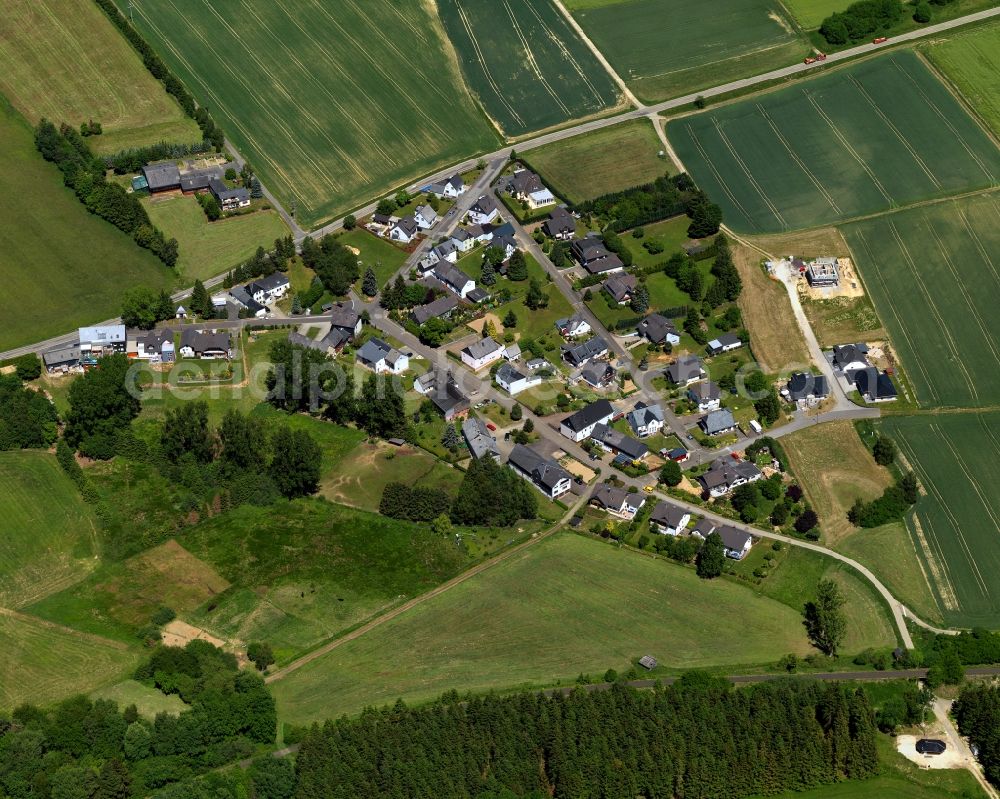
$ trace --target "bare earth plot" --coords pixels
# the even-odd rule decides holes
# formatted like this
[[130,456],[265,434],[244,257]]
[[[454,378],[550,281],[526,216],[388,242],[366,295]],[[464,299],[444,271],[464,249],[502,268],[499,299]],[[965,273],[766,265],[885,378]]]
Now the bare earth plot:
[[960,91],[967,101],[991,128],[995,135],[1000,136],[1000,23],[956,34],[942,42],[936,42],[925,48],[924,52],[930,59]]
[[299,723],[360,711],[365,705],[390,703],[400,696],[409,702],[431,699],[450,689],[480,691],[573,679],[578,672],[601,673],[609,667],[621,669],[643,654],[654,654],[664,666],[677,668],[766,662],[786,652],[805,653],[808,649],[798,611],[729,581],[701,581],[691,569],[630,553],[572,534],[559,534],[311,662],[271,685],[283,719]]
[[727,224],[739,232],[764,233],[819,226],[925,200],[994,186],[1000,178],[1000,152],[986,133],[914,53],[906,51],[872,59],[772,92],[668,123],[668,134],[682,162],[698,183],[722,206]]
[[974,197],[912,208],[843,227],[867,289],[891,336],[897,352],[913,384],[919,402],[924,405],[988,407],[1000,404],[1000,342],[994,318],[1000,301],[1000,194],[995,192]]
[[202,140],[197,124],[186,116],[178,104],[148,72],[139,57],[95,3],[70,0],[5,0],[0,18],[0,91],[34,124],[42,117],[76,126],[91,119],[102,123],[103,134],[88,141],[97,152],[106,152],[164,141],[190,143]]
[[454,54],[428,4],[372,0],[289,0],[279,3],[254,3],[249,0],[145,0],[134,5],[135,23],[200,102],[208,106],[231,138],[287,208],[294,202],[299,221],[308,225],[334,213],[357,207],[366,198],[474,153],[491,149],[497,140],[462,83]]
[[550,187],[571,202],[579,202],[606,194],[650,182],[672,170],[672,164],[668,158],[660,158],[658,154],[664,149],[651,122],[645,119],[639,119],[532,149],[527,156],[530,165],[540,173]]
[[805,40],[790,21],[781,3],[770,0],[718,0],[710,4],[685,2],[681,0],[563,0],[583,29],[640,99],[649,102],[668,98],[744,76],[761,73],[800,60],[808,49]]
[[581,117],[590,116],[616,106],[620,100],[618,86],[550,0],[499,0],[493,3],[456,0],[438,0],[441,19],[458,55],[467,83],[479,99],[487,114],[507,136],[515,137]]
[[916,546],[926,564],[947,625],[968,627],[979,625],[995,628],[1000,617],[1000,498],[994,488],[1000,476],[1000,412],[992,412],[888,417],[879,422],[881,429],[895,440],[909,465],[918,475],[923,493],[907,523]]

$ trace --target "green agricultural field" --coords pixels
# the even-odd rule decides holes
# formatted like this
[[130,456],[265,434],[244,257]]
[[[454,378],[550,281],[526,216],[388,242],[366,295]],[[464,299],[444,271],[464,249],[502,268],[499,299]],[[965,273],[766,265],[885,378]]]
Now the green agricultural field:
[[909,468],[913,469],[920,481],[922,494],[907,522],[916,547],[929,574],[947,626],[970,627],[980,625],[995,628],[1000,610],[1000,497],[993,487],[1000,476],[1000,411],[888,417],[879,422],[880,429],[895,440]]
[[569,202],[576,203],[609,193],[648,183],[673,169],[669,159],[659,157],[663,146],[651,123],[645,119],[638,119],[530,150],[526,157],[531,166],[541,174],[547,185]]
[[200,102],[208,106],[228,136],[287,207],[295,206],[298,222],[307,225],[358,206],[370,197],[473,154],[495,147],[496,137],[463,84],[454,52],[428,4],[381,0],[322,2],[315,0],[290,0],[281,3],[251,4],[232,1],[181,3],[158,0],[133,4],[135,23]]
[[0,660],[0,711],[9,711],[21,704],[29,702],[36,705],[44,705],[118,681],[135,668],[138,658],[136,653],[117,643],[86,635],[23,615],[0,611],[0,639],[3,643],[3,656]]
[[683,164],[699,184],[722,207],[727,224],[743,233],[775,232],[825,225],[935,197],[947,196],[995,185],[1000,177],[1000,152],[985,132],[914,53],[905,51],[862,62],[773,92],[668,123],[668,134]]
[[441,19],[456,51],[468,84],[479,99],[488,115],[506,135],[515,137],[577,118],[596,114],[616,106],[619,101],[619,91],[614,81],[551,0],[503,0],[499,3],[470,3],[457,0],[441,0],[438,4]]
[[43,117],[76,127],[91,120],[102,123],[103,134],[88,140],[97,153],[110,153],[129,147],[153,144],[162,141],[188,143],[202,141],[198,127],[145,68],[139,56],[95,3],[70,0],[11,0],[4,3],[4,12],[0,17],[0,90],[33,124]]
[[410,702],[428,700],[449,689],[479,691],[572,681],[579,672],[600,674],[610,666],[623,671],[642,654],[652,654],[669,669],[771,662],[785,652],[808,652],[799,612],[727,580],[703,581],[691,569],[639,555],[572,534],[560,533],[321,657],[272,684],[282,718],[299,724],[359,711],[366,705],[391,703],[399,696]]
[[34,147],[32,130],[25,120],[0,97],[0,219],[4,220],[0,265],[7,287],[0,299],[0,351],[65,333],[69,329],[115,316],[119,311],[121,291],[129,285],[144,284],[158,289],[172,287],[177,278],[148,251],[138,247],[129,237],[105,221],[88,213],[70,190],[64,187],[61,174],[55,166],[44,161]]
[[635,93],[644,101],[661,100],[790,64],[802,58],[808,50],[805,40],[789,19],[783,5],[775,0],[720,0],[709,7],[676,0],[566,0],[566,4],[585,31]]
[[937,42],[923,50],[930,59],[959,90],[972,108],[989,124],[995,135],[1000,136],[1000,25],[994,24],[956,35],[941,42]]
[[988,194],[905,210],[845,226],[843,230],[863,280],[892,339],[896,350],[921,405],[989,407],[1000,403],[1000,347],[994,322],[995,310],[1000,300],[1000,260],[996,256],[1000,243],[1000,193]]
[[147,199],[144,204],[154,225],[160,228],[166,236],[176,238],[179,244],[179,256],[177,267],[189,284],[195,279],[206,279],[226,272],[251,257],[259,246],[271,251],[276,239],[288,235],[288,228],[275,211],[260,211],[210,222],[195,198],[187,196]]
[[89,508],[83,501],[76,488],[50,453],[37,451],[0,452],[0,515],[3,519],[3,534],[0,538],[0,606],[17,608],[83,579],[97,564],[96,522]]
[[833,13],[843,11],[850,4],[851,0],[787,0],[786,5],[803,29],[814,29],[819,27],[823,20]]

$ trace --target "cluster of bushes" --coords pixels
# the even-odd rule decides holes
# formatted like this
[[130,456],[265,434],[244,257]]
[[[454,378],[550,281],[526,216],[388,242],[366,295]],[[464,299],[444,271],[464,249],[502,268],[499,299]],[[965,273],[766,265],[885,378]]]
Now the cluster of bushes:
[[451,505],[451,499],[447,493],[439,489],[417,487],[411,488],[399,482],[389,482],[383,491],[379,508],[380,514],[393,518],[411,521],[429,522],[448,512]]
[[345,296],[353,283],[361,276],[357,256],[330,233],[317,242],[308,236],[302,241],[301,254],[303,263],[318,275],[326,288],[336,296]]
[[898,479],[895,484],[886,488],[881,496],[869,502],[865,502],[858,497],[848,513],[848,520],[857,527],[872,528],[901,519],[910,507],[915,504],[919,496],[917,479],[913,473],[907,473]]
[[[846,779],[865,779],[878,770],[874,713],[865,691],[844,685],[799,681],[771,682],[734,690],[724,679],[690,673],[671,686],[641,693],[616,682],[608,691],[486,697],[460,702],[454,693],[443,703],[411,710],[401,703],[385,710],[367,712],[357,719],[329,722],[306,733],[297,757],[297,796],[378,796],[390,789],[400,796],[470,797],[614,797],[657,796],[730,797],[798,790]],[[746,757],[746,749],[733,741],[753,741],[753,757]]]
[[777,461],[782,472],[787,472],[789,467],[787,454],[779,441],[770,437],[762,437],[757,439],[746,448],[745,455],[748,460],[754,460],[762,452],[767,451],[771,455],[772,459]]
[[103,161],[95,158],[78,132],[64,124],[58,129],[46,119],[41,119],[34,134],[36,147],[45,159],[56,164],[63,173],[64,183],[72,189],[90,212],[104,219],[132,237],[138,245],[150,250],[168,266],[174,267],[178,256],[178,244],[176,239],[166,239],[161,231],[152,225],[148,215],[136,196],[130,194],[121,186],[106,181]]
[[596,215],[607,221],[606,230],[620,232],[682,214],[687,214],[692,220],[689,235],[700,238],[717,233],[721,220],[721,210],[707,199],[703,192],[697,189],[688,175],[683,174],[660,177],[651,183],[612,193],[576,205],[574,209],[585,215]]
[[[9,718],[0,719],[0,792],[5,796],[87,797],[91,799],[114,799],[143,795],[251,755],[257,746],[275,741],[276,708],[260,677],[252,672],[238,670],[235,658],[203,641],[192,641],[185,649],[160,648],[137,670],[136,679],[182,697],[188,707],[178,715],[159,713],[153,721],[141,716],[133,704],[121,710],[114,701],[72,697],[45,711],[27,704],[16,709]],[[192,794],[170,793],[173,797]]]
[[401,274],[397,276],[394,282],[386,284],[380,296],[380,306],[388,310],[403,310],[426,304],[434,300],[439,295],[433,288],[417,283],[406,283]]
[[123,295],[120,315],[123,324],[130,328],[136,328],[144,330],[151,330],[158,322],[173,318],[175,313],[175,305],[169,294],[164,289],[157,293],[147,287],[137,286],[126,290]]
[[[23,371],[19,365],[17,373],[0,375],[0,451],[7,450],[48,447],[56,440],[58,416],[55,407],[40,391],[24,386],[19,375]],[[32,374],[34,370],[25,368],[24,374]],[[32,355],[33,360],[38,364],[38,358]]]
[[202,132],[204,139],[210,141],[218,152],[224,147],[224,132],[216,125],[206,108],[196,106],[194,99],[179,80],[170,71],[153,49],[120,12],[115,4],[114,0],[94,0],[139,54],[147,70],[158,80],[162,82],[167,93],[173,96],[187,115],[195,120]]
[[819,29],[820,34],[832,45],[838,45],[860,42],[880,32],[887,31],[902,18],[903,8],[900,0],[860,0],[851,4],[846,10],[832,14],[823,21]]
[[534,519],[537,514],[537,498],[535,488],[527,481],[518,476],[513,470],[499,464],[491,458],[485,457],[472,462],[463,479],[450,511],[450,518],[455,524],[501,527],[511,526],[521,519]]

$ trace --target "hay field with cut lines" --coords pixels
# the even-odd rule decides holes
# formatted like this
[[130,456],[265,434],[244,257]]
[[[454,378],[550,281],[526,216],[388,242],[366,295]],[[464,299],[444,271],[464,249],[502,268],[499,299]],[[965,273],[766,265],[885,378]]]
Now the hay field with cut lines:
[[144,0],[134,6],[135,23],[199,101],[207,106],[271,190],[289,207],[294,203],[298,220],[306,226],[354,208],[372,196],[475,153],[492,149],[497,138],[462,82],[454,52],[427,3],[399,3],[388,0],[293,0],[263,4],[245,0]]
[[603,111],[618,104],[620,92],[614,81],[551,0],[500,0],[495,3],[439,0],[438,5],[444,26],[459,56],[466,80],[490,117],[506,135],[514,137]]
[[1000,340],[995,323],[996,309],[1000,304],[1000,191],[957,200],[951,200],[888,214],[842,227],[866,287],[894,343],[896,351],[915,389],[917,401],[926,406],[996,407],[1000,402]]
[[738,232],[761,233],[816,227],[922,201],[994,186],[1000,181],[1000,152],[987,134],[913,52],[905,51],[858,63],[782,89],[669,122],[667,132],[680,159],[701,187],[723,207],[726,222]]
[[968,627],[979,625],[996,628],[1000,605],[1000,496],[995,489],[1000,476],[1000,411],[888,417],[879,422],[879,427],[895,440],[903,456],[920,480],[922,495],[907,522],[917,550],[925,561],[947,625]]

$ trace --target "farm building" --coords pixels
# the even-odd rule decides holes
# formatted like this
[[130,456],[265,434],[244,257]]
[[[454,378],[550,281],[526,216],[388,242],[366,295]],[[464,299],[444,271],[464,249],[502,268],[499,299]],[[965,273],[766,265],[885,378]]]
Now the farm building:
[[209,180],[209,190],[223,211],[229,211],[250,206],[251,202],[249,193],[246,188],[230,188],[223,181],[218,178],[213,178]]
[[179,190],[181,186],[181,178],[179,170],[175,162],[165,162],[146,165],[141,170],[148,189],[151,194],[162,192]]
[[739,337],[732,333],[724,333],[717,338],[709,341],[706,348],[709,355],[714,356],[722,353],[729,352],[742,347],[743,343]]

